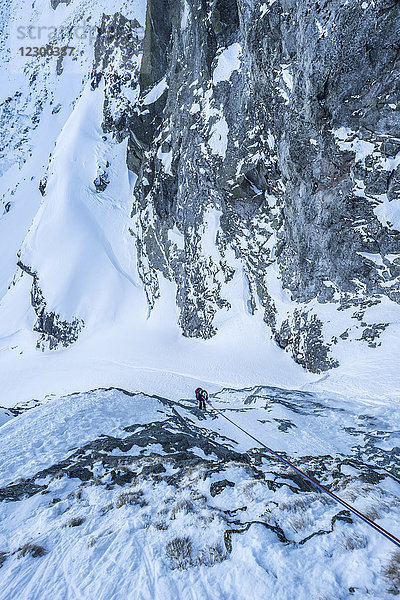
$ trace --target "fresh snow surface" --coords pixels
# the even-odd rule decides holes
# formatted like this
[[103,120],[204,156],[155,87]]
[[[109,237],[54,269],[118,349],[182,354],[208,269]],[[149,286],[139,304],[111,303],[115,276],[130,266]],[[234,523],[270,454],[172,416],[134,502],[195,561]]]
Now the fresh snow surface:
[[172,174],[171,168],[173,155],[172,154],[172,150],[165,152],[162,151],[162,147],[160,146],[157,152],[157,158],[162,162],[164,169],[167,174]]
[[[254,316],[248,314],[249,283],[232,251],[228,264],[236,271],[234,279],[222,287],[221,295],[232,303],[232,311],[220,310],[215,318],[219,333],[210,341],[182,338],[176,305],[176,286],[159,275],[159,284],[163,292],[151,314],[137,269],[136,248],[137,223],[131,216],[135,180],[126,168],[126,140],[118,144],[101,130],[103,117],[104,81],[93,91],[89,82],[94,53],[93,40],[77,40],[77,60],[64,61],[62,78],[55,73],[55,61],[46,61],[38,71],[37,60],[13,63],[6,43],[1,55],[0,94],[2,102],[19,91],[14,112],[17,120],[9,124],[10,146],[1,166],[1,192],[11,199],[10,211],[0,215],[0,406],[9,407],[51,394],[59,395],[100,386],[117,386],[175,397],[188,392],[197,381],[216,386],[268,384],[291,388],[323,389],[363,397],[400,396],[400,377],[397,358],[400,352],[400,314],[394,303],[384,300],[380,306],[391,326],[381,334],[382,346],[374,349],[356,341],[360,331],[331,349],[341,366],[319,376],[307,373],[273,342],[262,318],[264,307],[259,305]],[[92,28],[100,24],[103,14],[122,13],[126,18],[135,19],[145,26],[146,0],[75,0],[68,4],[60,2],[54,11],[47,0],[37,0],[29,5],[23,0],[14,0],[10,15],[9,36],[23,22],[26,27],[42,22],[64,31],[81,24],[79,15],[85,15]],[[18,254],[27,267],[37,271],[48,309],[67,321],[75,318],[85,322],[76,344],[53,352],[36,349],[39,335],[33,331],[36,319],[30,300],[32,278],[16,266]],[[195,96],[191,111],[209,125],[209,145],[213,154],[223,160],[228,150],[228,124],[220,105],[216,106],[212,86],[204,91],[197,78],[189,84]],[[213,70],[213,84],[228,81],[241,66],[242,47],[237,42],[218,51]],[[295,307],[281,285],[278,275],[271,266],[268,273],[268,285],[282,321]],[[342,149],[354,151],[360,161],[373,151],[373,145],[359,140],[353,131],[342,127],[334,132]],[[325,332],[334,321],[343,324],[343,331],[354,323],[350,310],[340,311],[332,304],[306,306],[323,317]],[[381,222],[400,228],[398,202],[379,197],[374,198],[374,210]],[[201,235],[205,257],[217,258],[218,251],[213,244],[218,227],[217,216],[207,213]],[[282,64],[279,76],[287,102],[293,79],[289,64]],[[145,95],[144,104],[156,101],[168,86],[164,78]],[[163,168],[168,174],[174,158],[164,145],[157,152]],[[99,193],[93,182],[107,163],[108,187]],[[400,159],[398,155],[383,159],[382,169],[394,170]],[[174,229],[167,236],[181,250],[185,239]],[[135,103],[139,87],[122,86],[130,101]],[[189,4],[182,4],[182,27],[186,28]],[[39,182],[48,179],[44,197],[39,190]],[[32,118],[38,106],[42,107],[36,127]],[[276,141],[268,131],[268,143],[272,151]],[[259,6],[264,15],[273,0]],[[379,323],[383,315],[375,315]]]
[[228,141],[228,135],[229,129],[225,117],[222,116],[219,120],[214,123],[211,128],[211,133],[210,137],[208,141],[210,147],[213,154],[218,155],[223,159],[225,158],[227,149]]
[[[9,600],[97,599],[102,600],[175,600],[179,598],[231,600],[305,600],[326,598],[338,600],[375,598],[389,600],[391,580],[385,574],[396,548],[359,519],[349,520],[340,507],[304,483],[224,419],[209,410],[201,414],[190,397],[177,402],[110,389],[50,399],[0,426],[0,450],[5,466],[1,473],[0,506],[0,599]],[[400,490],[395,452],[399,427],[399,412],[387,403],[356,401],[349,405],[348,398],[259,387],[240,390],[223,389],[210,398],[217,409],[333,488],[337,494],[396,535],[400,534]],[[176,540],[190,540],[189,555],[169,549]],[[34,556],[35,546],[43,549],[43,556]]]
[[348,128],[342,127],[332,131],[337,141],[339,148],[343,151],[351,151],[355,153],[355,161],[358,162],[364,163],[366,157],[374,152],[375,148],[375,144],[360,139],[356,136],[355,132]]
[[19,477],[32,476],[37,470],[45,468],[50,463],[61,460],[71,449],[81,446],[107,431],[107,435],[118,435],[123,438],[123,428],[129,420],[132,414],[135,414],[135,424],[139,425],[152,421],[160,420],[163,416],[157,412],[159,401],[139,394],[133,397],[122,394],[117,389],[107,393],[81,394],[59,399],[48,399],[41,410],[28,410],[23,417],[24,425],[16,437],[13,430],[17,420],[9,422],[1,432],[0,444],[3,466],[0,476],[0,488]]
[[222,51],[218,56],[216,65],[213,72],[213,84],[215,85],[223,81],[229,81],[234,71],[239,70],[241,64],[240,57],[242,53],[241,45],[238,43],[233,43]]
[[176,245],[178,249],[183,250],[184,248],[184,237],[182,233],[177,229],[176,225],[174,225],[173,229],[168,230],[168,237],[169,241]]
[[380,202],[374,208],[374,213],[378,218],[382,225],[392,227],[398,231],[400,230],[400,199],[394,199],[390,202],[386,194],[380,194],[376,199]]
[[282,64],[281,67],[282,77],[287,87],[290,91],[290,93],[293,89],[293,76],[290,71],[290,65]]
[[190,14],[188,2],[185,0],[184,1],[182,14],[181,21],[181,29],[184,30],[187,28],[188,21],[189,15]]
[[[84,327],[75,345],[55,351],[40,351],[35,348],[38,335],[32,331],[36,319],[30,304],[31,279],[27,274],[20,278],[0,304],[3,314],[0,330],[0,363],[1,383],[0,406],[9,407],[51,394],[59,395],[93,388],[114,386],[178,398],[191,393],[199,385],[211,386],[214,392],[218,386],[273,385],[294,389],[310,389],[345,393],[351,397],[386,399],[389,403],[400,396],[400,374],[397,363],[400,352],[400,326],[396,324],[398,312],[396,305],[388,299],[379,307],[379,316],[373,306],[368,309],[365,316],[367,322],[385,321],[393,323],[382,335],[382,346],[373,349],[363,344],[354,353],[354,339],[349,339],[333,352],[341,367],[320,375],[307,373],[269,339],[262,318],[262,307],[253,315],[249,314],[246,303],[248,284],[239,264],[233,256],[230,263],[237,272],[225,291],[225,297],[233,304],[231,311],[221,311],[217,317],[218,334],[210,340],[195,340],[182,337],[177,326],[178,314],[175,302],[176,286],[160,277],[162,296],[149,316],[144,292],[134,284],[134,269],[130,270],[132,282],[123,276],[117,278],[115,291],[99,289],[91,316],[92,321]],[[329,321],[342,320],[343,332],[351,322],[351,311],[339,311],[331,306],[314,304],[314,308],[329,328]],[[213,243],[218,227],[218,213],[208,212],[202,237],[205,253],[214,251]],[[268,285],[283,315],[290,302],[271,269]],[[181,247],[184,241],[180,234],[171,230],[170,241]],[[101,309],[105,300],[110,303],[111,319],[104,319]],[[111,265],[104,260],[97,268],[111,269]]]
[[[22,246],[21,261],[40,274],[40,285],[48,303],[63,319],[71,320],[77,315],[87,323],[95,312],[99,315],[116,311],[118,299],[125,295],[127,289],[137,285],[133,276],[129,275],[130,265],[125,248],[129,235],[126,225],[130,209],[130,185],[125,161],[126,141],[109,147],[103,142],[101,129],[103,100],[103,89],[101,85],[93,92],[88,84],[77,104],[72,117],[67,122],[58,140],[51,164],[45,197]],[[110,184],[100,200],[92,182],[97,176],[98,162],[107,159],[114,165],[110,173]],[[56,249],[58,257],[66,257],[62,264],[53,258]],[[112,194],[112,188],[117,188],[119,201],[115,201]]]
[[164,77],[160,82],[155,85],[145,96],[143,99],[143,105],[149,105],[157,101],[162,95],[167,88],[168,90],[168,85]]

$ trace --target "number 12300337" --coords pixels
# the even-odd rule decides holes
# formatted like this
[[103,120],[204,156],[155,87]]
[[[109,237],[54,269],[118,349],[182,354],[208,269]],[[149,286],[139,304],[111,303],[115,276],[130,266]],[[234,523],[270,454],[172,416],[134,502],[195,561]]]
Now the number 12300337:
[[58,57],[71,56],[76,48],[68,46],[52,46],[32,47],[26,46],[28,47],[20,47],[19,50],[20,55],[26,57],[49,57],[53,56]]

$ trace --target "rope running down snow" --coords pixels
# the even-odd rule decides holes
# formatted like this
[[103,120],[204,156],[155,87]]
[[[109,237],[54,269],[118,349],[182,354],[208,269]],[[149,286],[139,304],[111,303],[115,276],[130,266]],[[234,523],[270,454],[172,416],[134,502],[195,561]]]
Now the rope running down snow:
[[289,466],[304,478],[309,481],[315,486],[323,492],[327,494],[338,503],[357,516],[382,535],[388,539],[397,546],[400,547],[400,539],[399,539],[352,506],[334,494],[312,477],[308,475],[289,461],[264,444],[264,443],[259,440],[213,406],[209,400],[207,400],[207,404],[217,413],[227,420],[233,425],[259,444],[276,457],[282,462]]

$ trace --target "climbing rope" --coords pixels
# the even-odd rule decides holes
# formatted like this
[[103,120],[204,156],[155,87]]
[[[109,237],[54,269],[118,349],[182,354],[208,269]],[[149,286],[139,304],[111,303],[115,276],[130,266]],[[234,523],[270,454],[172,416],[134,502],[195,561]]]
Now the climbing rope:
[[292,463],[266,445],[254,436],[248,432],[220,411],[213,406],[209,400],[206,401],[212,409],[248,436],[263,447],[282,462],[290,467],[324,493],[328,494],[331,498],[361,519],[370,526],[397,546],[400,547],[400,539],[399,539],[352,506],[329,490],[316,480],[297,467]]

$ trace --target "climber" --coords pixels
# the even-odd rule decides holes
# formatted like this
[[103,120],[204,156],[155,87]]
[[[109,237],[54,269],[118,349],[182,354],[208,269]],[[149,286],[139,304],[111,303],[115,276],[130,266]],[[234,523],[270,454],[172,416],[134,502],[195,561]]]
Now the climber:
[[201,410],[205,410],[206,408],[206,402],[208,399],[208,395],[207,391],[202,389],[203,388],[197,388],[195,391],[196,400],[199,402],[199,409]]

